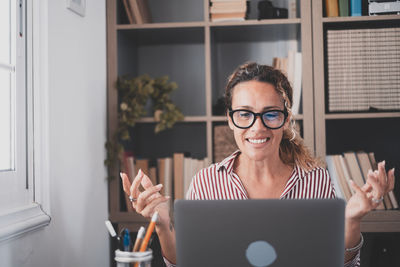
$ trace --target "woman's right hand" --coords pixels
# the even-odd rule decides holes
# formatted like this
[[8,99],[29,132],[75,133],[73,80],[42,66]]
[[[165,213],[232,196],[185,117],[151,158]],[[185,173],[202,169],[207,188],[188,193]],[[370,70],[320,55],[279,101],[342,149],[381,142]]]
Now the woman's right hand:
[[[157,226],[167,226],[170,222],[169,207],[168,200],[171,198],[168,196],[164,196],[159,193],[162,188],[162,184],[154,185],[153,184],[148,176],[141,171],[140,169],[137,175],[131,184],[127,174],[121,172],[120,174],[123,184],[123,188],[125,193],[133,198],[132,206],[135,211],[144,217],[150,219],[156,210],[159,214],[159,218],[157,222]],[[141,184],[145,191],[140,192],[139,188]]]

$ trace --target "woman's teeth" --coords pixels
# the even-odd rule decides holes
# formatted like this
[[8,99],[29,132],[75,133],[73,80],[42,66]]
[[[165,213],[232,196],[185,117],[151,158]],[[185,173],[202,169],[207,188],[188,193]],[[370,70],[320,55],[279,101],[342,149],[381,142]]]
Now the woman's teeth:
[[254,144],[258,144],[265,143],[268,139],[269,141],[269,138],[265,138],[263,139],[248,139],[249,142]]

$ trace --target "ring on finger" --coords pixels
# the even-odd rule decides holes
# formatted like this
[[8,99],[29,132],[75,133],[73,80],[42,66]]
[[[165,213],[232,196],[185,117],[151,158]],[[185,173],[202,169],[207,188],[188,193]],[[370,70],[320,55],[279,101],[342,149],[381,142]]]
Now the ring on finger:
[[380,197],[379,199],[373,198],[371,199],[373,203],[380,204],[378,203],[382,202],[384,198],[382,197],[384,196]]
[[138,199],[131,196],[129,196],[129,197],[130,202],[134,202]]

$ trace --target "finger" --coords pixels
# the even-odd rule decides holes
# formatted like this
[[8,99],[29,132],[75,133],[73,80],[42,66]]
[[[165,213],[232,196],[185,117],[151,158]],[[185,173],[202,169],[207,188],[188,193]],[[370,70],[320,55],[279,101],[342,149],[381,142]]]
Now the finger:
[[385,161],[381,161],[383,162],[378,163],[378,178],[381,183],[386,185],[387,183],[387,177],[385,167]]
[[154,212],[156,207],[160,204],[168,201],[169,199],[169,197],[167,196],[163,196],[161,195],[155,199],[150,203],[141,211],[141,215],[145,217],[150,217]]
[[369,203],[365,205],[368,205],[370,209],[371,208],[375,208],[374,207],[371,202],[372,195],[371,197],[370,194],[371,193],[367,193],[363,192],[361,188],[352,180],[350,180],[350,184],[356,193],[357,194],[363,199],[365,203]]
[[133,181],[131,186],[130,189],[129,194],[136,199],[140,192],[139,189],[140,184],[143,178],[144,174],[140,168],[138,172],[138,173]]
[[131,185],[128,177],[126,173],[121,172],[120,174],[121,180],[122,178],[123,189],[125,193],[129,195],[130,193],[130,189]]
[[[161,190],[162,186],[161,184],[154,186],[147,189],[139,194],[137,198],[136,204],[136,208],[139,212],[144,209],[147,204],[151,202],[151,198],[150,200],[149,197],[154,195],[158,193]],[[154,200],[154,197],[153,198]]]
[[395,178],[394,174],[395,170],[393,167],[390,171],[389,169],[388,176],[388,192],[392,191],[394,188],[395,182]]
[[141,180],[141,185],[142,185],[144,189],[150,188],[150,187],[154,186],[150,178],[145,174],[144,175],[142,182]]
[[384,185],[383,185],[375,178],[369,178],[367,181],[372,187],[371,193],[373,193],[373,197],[377,199],[381,198],[385,192],[385,190]]
[[372,186],[368,183],[366,183],[361,187],[362,188],[360,189],[366,193],[371,191],[372,190]]

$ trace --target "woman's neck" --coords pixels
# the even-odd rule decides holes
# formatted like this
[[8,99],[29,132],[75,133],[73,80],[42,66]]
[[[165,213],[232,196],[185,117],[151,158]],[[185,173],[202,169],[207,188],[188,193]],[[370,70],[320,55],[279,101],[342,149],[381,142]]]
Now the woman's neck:
[[287,165],[280,159],[279,155],[274,157],[267,158],[259,161],[252,160],[242,153],[235,160],[234,170],[241,178],[246,179],[250,179],[254,182],[271,182],[282,181],[282,178],[286,178],[292,172],[293,166]]

